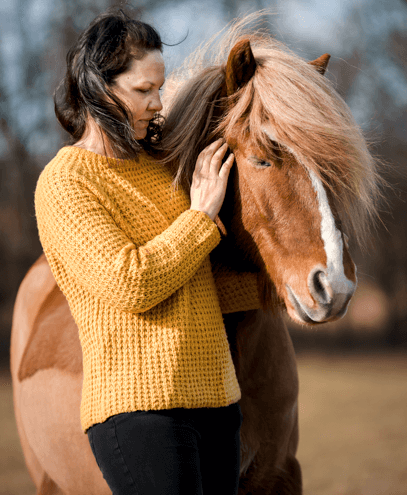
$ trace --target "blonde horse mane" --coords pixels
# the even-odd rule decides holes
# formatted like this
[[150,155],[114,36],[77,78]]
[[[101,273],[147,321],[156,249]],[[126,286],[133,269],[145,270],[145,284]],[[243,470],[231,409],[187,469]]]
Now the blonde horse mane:
[[[230,24],[220,33],[192,53],[180,68],[167,77],[164,104],[167,114],[167,124],[164,131],[163,149],[170,150],[163,162],[174,164],[175,184],[183,182],[188,188],[198,154],[215,136],[222,135],[229,141],[232,137],[238,141],[248,135],[260,148],[269,154],[273,154],[276,144],[269,135],[284,149],[288,150],[303,166],[314,171],[323,181],[330,192],[339,212],[344,229],[362,244],[370,221],[377,217],[381,179],[377,171],[377,161],[370,152],[361,130],[355,121],[347,105],[334,89],[332,83],[306,61],[289,50],[286,46],[272,38],[267,30],[258,28],[266,13],[262,11],[247,16]],[[229,98],[222,95],[227,57],[233,46],[242,39],[249,39],[257,65],[253,78]],[[220,118],[219,108],[227,109]]]

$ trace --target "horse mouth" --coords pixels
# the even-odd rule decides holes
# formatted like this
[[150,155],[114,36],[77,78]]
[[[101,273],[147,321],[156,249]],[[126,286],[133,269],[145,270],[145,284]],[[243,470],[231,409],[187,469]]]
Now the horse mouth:
[[[302,303],[299,298],[294,292],[289,285],[286,285],[289,300],[296,316],[292,316],[294,320],[300,320],[300,322],[304,324],[316,325],[334,321],[343,317],[346,313],[348,308],[348,304],[351,298],[351,294],[336,294],[331,302],[326,304],[318,304],[317,309],[311,308]],[[287,306],[287,311],[290,313]]]
[[330,319],[332,311],[332,304],[327,304],[321,305],[321,311],[316,311],[306,307],[302,304],[299,299],[289,285],[286,285],[289,300],[292,305],[298,319],[303,323],[315,325],[324,323]]

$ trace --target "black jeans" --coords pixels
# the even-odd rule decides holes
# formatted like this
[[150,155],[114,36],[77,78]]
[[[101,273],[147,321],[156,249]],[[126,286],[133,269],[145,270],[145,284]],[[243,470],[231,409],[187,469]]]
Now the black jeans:
[[94,425],[87,432],[91,447],[103,475],[114,495],[222,495],[236,495],[238,488],[240,461],[240,427],[243,420],[239,404],[233,404],[226,407],[216,408],[160,410],[156,411],[139,411],[119,414],[109,418],[105,422]]

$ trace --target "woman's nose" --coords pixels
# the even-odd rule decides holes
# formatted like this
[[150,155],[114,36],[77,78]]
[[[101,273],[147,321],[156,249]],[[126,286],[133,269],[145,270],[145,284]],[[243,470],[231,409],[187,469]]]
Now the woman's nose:
[[161,99],[159,94],[157,95],[154,96],[154,97],[151,101],[148,108],[153,111],[158,112],[162,110],[163,106],[161,102]]

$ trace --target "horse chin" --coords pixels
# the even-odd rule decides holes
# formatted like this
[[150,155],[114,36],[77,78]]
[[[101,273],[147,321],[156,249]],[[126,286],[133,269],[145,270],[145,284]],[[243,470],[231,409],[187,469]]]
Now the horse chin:
[[304,325],[312,326],[319,325],[335,321],[341,318],[346,314],[350,297],[346,297],[340,305],[334,308],[332,304],[321,305],[316,309],[309,308],[303,304],[301,302],[289,285],[286,285],[287,297],[285,303],[288,315],[292,318],[294,322]]
[[302,311],[302,309],[299,311],[286,304],[287,313],[294,322],[301,325],[312,326],[320,325],[324,323],[326,322],[324,321],[315,321],[310,318],[306,313]]

